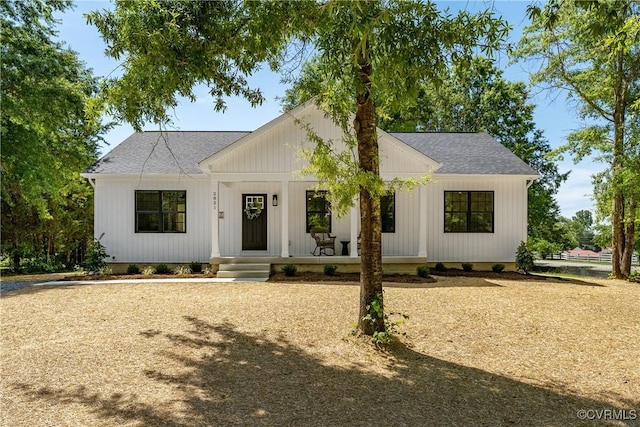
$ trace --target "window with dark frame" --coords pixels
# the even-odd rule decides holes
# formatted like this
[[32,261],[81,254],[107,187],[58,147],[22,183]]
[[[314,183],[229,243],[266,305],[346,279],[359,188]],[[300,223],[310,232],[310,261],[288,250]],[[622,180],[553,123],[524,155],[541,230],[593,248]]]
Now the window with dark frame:
[[381,211],[382,233],[395,233],[395,192],[381,197]]
[[136,214],[135,233],[186,233],[186,191],[167,191],[145,190],[137,190],[135,193],[135,216]]
[[444,232],[494,233],[494,192],[490,191],[444,191]]
[[330,203],[327,199],[327,191],[318,191],[306,190],[306,232],[309,233],[312,228],[325,229],[331,232],[331,207]]

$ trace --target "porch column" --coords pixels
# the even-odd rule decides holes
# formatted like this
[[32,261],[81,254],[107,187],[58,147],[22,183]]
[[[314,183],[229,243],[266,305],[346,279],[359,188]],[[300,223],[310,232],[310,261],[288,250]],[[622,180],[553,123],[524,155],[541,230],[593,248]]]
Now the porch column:
[[211,258],[220,257],[219,238],[219,182],[212,179],[211,182],[211,201],[212,205],[211,218]]
[[418,237],[419,241],[418,252],[418,256],[426,258],[427,256],[427,189],[425,185],[419,186],[419,224]]
[[350,209],[350,257],[357,257],[358,255],[357,247],[358,227],[358,218],[359,212],[358,203],[356,202]]
[[281,195],[280,197],[281,201],[280,205],[281,213],[281,257],[285,258],[289,256],[289,181],[282,181],[281,186]]

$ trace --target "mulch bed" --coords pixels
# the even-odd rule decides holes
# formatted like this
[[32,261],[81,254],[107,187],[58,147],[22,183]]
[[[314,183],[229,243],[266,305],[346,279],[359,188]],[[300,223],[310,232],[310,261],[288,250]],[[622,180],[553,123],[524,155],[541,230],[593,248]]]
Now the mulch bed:
[[[445,272],[441,272],[431,269],[431,277],[423,278],[416,275],[406,274],[383,274],[383,282],[408,283],[434,283],[438,280],[433,276],[449,277],[471,277],[489,279],[494,279],[518,281],[533,281],[546,280],[548,277],[535,275],[527,275],[516,272],[510,271],[498,273],[491,271],[474,271],[468,272],[458,269],[449,269]],[[315,272],[300,272],[293,276],[287,276],[280,272],[271,274],[269,281],[274,282],[359,282],[360,278],[358,273],[336,273],[331,276]]]
[[[430,276],[425,278],[410,274],[383,274],[383,282],[406,283],[434,283],[438,280],[433,276],[448,277],[472,277],[490,279],[525,281],[545,280],[546,277],[533,274],[527,275],[511,271],[506,271],[498,273],[491,271],[473,271],[467,272],[460,269],[449,269],[445,271],[436,271],[432,268]],[[299,272],[292,276],[287,276],[281,272],[271,273],[269,281],[274,282],[360,282],[359,273],[336,273],[332,275],[316,272]],[[56,279],[66,281],[89,280],[121,280],[191,278],[215,278],[216,274],[199,274],[174,275],[168,274],[162,275],[158,274],[148,275],[115,274],[111,275],[71,275]]]
[[[272,273],[269,279],[270,282],[356,282],[360,281],[360,273],[336,273],[333,275],[327,275],[322,273],[308,272],[300,272],[295,274],[295,276],[286,276],[283,272]],[[402,274],[384,274],[382,280],[386,282],[409,283],[433,283],[437,280],[432,277],[423,278],[416,275]]]

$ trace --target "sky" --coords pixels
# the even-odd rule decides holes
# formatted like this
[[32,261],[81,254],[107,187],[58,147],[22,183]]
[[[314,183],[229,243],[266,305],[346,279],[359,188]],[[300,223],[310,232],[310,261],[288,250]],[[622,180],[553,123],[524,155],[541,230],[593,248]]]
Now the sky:
[[[280,76],[266,69],[249,78],[249,83],[256,87],[260,87],[266,100],[260,107],[252,108],[246,100],[239,98],[227,98],[227,110],[223,113],[214,112],[212,97],[208,96],[205,86],[196,88],[197,101],[193,103],[186,100],[174,111],[173,130],[229,130],[252,131],[282,114],[278,98],[283,96],[287,86],[280,83]],[[88,25],[83,15],[91,11],[113,8],[111,2],[103,1],[75,0],[75,9],[56,15],[61,21],[57,28],[59,39],[79,54],[80,59],[98,76],[116,76],[120,73],[118,61],[105,56],[104,51],[106,47],[96,28]],[[542,131],[552,147],[556,148],[566,142],[566,135],[581,126],[574,107],[566,98],[566,93],[544,91],[539,88],[532,88],[530,102],[536,105],[534,116],[536,127]],[[587,160],[574,164],[568,154],[565,159],[558,162],[560,173],[571,171],[568,180],[561,187],[556,197],[563,216],[570,218],[579,210],[590,210],[595,214],[592,193],[591,175],[603,169],[603,165]],[[528,21],[526,14],[527,1],[442,1],[437,3],[441,9],[449,8],[454,12],[460,9],[475,11],[490,8],[507,20],[513,28],[509,37],[511,42],[517,42]],[[504,76],[507,80],[528,82],[531,64],[524,63],[510,64],[506,53],[499,51],[495,57],[499,67],[505,70]],[[109,145],[102,146],[102,155],[106,153],[131,134],[133,130],[129,124],[119,124],[103,137]],[[158,130],[152,124],[144,130]]]

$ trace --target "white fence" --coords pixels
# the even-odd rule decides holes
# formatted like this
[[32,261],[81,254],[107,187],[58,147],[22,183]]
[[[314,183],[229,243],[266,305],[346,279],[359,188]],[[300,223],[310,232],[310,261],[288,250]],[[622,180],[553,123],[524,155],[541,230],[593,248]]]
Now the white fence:
[[[562,253],[557,253],[552,255],[549,259],[564,260],[568,260],[589,262],[593,262],[612,263],[612,253],[602,253],[595,255],[575,255],[564,252]],[[639,265],[639,260],[638,255],[634,253],[632,257],[632,265]]]

